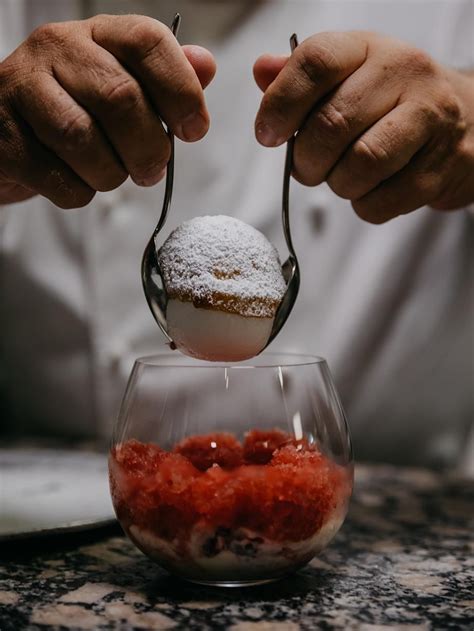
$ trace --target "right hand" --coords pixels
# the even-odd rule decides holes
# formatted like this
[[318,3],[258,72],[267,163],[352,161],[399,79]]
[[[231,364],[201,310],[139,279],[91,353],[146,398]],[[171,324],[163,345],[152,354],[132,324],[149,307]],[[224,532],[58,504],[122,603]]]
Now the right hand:
[[84,21],[49,24],[40,27],[6,59],[0,65],[0,204],[23,200],[36,194],[42,195],[61,208],[81,207],[90,202],[96,191],[114,190],[130,176],[140,186],[150,186],[162,179],[170,154],[170,145],[161,120],[182,140],[191,142],[201,139],[209,128],[209,117],[202,91],[215,75],[215,62],[208,50],[195,46],[180,46],[168,28],[154,19],[142,16],[122,16],[100,15]]

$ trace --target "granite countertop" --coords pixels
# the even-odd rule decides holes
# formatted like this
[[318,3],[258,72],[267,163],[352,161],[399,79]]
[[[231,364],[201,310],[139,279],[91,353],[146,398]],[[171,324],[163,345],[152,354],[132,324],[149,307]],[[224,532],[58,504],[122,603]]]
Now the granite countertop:
[[474,557],[473,553],[474,482],[424,471],[379,466],[357,468],[356,486],[348,519],[330,547],[306,568],[282,581],[261,587],[229,590],[194,586],[172,578],[137,551],[116,526],[93,532],[5,545],[0,548],[0,631],[87,629],[131,631],[137,629],[159,629],[255,631],[289,631],[323,629],[361,629],[365,631],[380,629],[402,629],[406,631],[432,629],[474,629]]

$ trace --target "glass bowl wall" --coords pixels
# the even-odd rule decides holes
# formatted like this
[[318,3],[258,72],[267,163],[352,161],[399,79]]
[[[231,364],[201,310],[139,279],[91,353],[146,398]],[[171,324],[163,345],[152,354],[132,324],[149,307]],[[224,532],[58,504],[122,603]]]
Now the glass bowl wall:
[[231,365],[200,362],[173,353],[139,359],[135,362],[114,431],[110,460],[111,493],[118,518],[127,534],[141,550],[171,572],[189,580],[220,585],[241,585],[275,580],[305,564],[329,543],[343,522],[352,488],[353,474],[351,446],[347,424],[328,366],[323,359],[309,356],[267,353],[247,362]]

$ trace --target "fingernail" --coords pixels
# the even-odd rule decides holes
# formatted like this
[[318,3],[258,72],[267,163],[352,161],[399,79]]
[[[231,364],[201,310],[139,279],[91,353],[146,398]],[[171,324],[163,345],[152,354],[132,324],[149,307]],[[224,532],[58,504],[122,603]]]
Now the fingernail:
[[256,135],[259,142],[263,145],[269,147],[274,147],[279,145],[283,143],[284,139],[278,136],[271,127],[264,123],[262,123],[257,125],[256,130]]
[[207,126],[207,122],[205,118],[199,113],[193,114],[185,118],[182,122],[180,126],[181,134],[182,138],[186,140],[191,141],[200,139],[205,131]]
[[149,176],[141,178],[134,178],[135,183],[139,186],[150,187],[155,185],[162,180],[166,173],[166,167],[159,172],[159,173]]

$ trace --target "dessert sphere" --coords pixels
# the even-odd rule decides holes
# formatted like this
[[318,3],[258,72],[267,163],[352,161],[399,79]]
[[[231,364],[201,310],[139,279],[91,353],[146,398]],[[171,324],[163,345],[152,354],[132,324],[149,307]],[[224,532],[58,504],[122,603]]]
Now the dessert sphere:
[[166,315],[169,335],[179,350],[185,354],[210,361],[239,361],[253,357],[262,351],[268,342],[276,312],[285,292],[286,287],[277,250],[261,232],[240,220],[222,215],[196,217],[183,223],[171,233],[158,252],[158,259],[168,298]]

